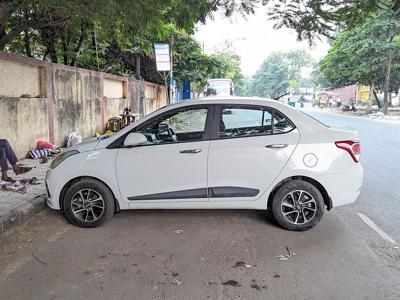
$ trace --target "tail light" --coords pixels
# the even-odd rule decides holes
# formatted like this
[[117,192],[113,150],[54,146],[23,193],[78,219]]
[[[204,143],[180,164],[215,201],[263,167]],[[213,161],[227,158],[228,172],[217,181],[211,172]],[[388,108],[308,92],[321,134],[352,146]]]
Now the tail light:
[[335,143],[337,147],[344,150],[348,152],[352,158],[356,163],[360,161],[361,146],[359,142],[360,141],[337,141]]

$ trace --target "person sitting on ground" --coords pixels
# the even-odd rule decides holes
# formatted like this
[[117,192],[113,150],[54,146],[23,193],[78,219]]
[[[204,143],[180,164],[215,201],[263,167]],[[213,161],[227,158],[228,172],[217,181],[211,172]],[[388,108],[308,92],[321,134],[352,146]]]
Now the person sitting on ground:
[[9,177],[7,173],[8,169],[8,162],[12,165],[14,172],[16,175],[24,173],[32,169],[30,168],[24,167],[17,165],[18,159],[13,149],[7,139],[0,139],[0,165],[2,176],[1,174],[1,179],[2,181],[11,182],[15,182],[15,180]]

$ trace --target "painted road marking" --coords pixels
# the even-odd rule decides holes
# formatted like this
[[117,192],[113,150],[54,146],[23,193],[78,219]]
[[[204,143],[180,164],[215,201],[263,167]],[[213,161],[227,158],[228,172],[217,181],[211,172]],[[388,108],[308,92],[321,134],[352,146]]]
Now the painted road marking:
[[365,223],[377,233],[385,240],[391,243],[396,244],[398,244],[392,238],[381,229],[380,229],[378,225],[377,225],[369,218],[363,214],[361,213],[356,213],[364,222]]

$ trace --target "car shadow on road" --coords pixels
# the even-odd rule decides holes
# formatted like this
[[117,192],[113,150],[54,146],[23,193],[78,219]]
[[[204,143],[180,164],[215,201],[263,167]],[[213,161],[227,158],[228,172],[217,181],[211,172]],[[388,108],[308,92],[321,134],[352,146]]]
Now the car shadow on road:
[[220,209],[215,210],[199,209],[172,209],[168,210],[158,209],[144,209],[142,210],[133,210],[121,211],[113,217],[120,216],[122,217],[135,215],[136,216],[154,218],[168,218],[172,221],[176,221],[178,217],[179,218],[186,217],[192,218],[198,220],[204,219],[206,220],[211,218],[220,219],[227,219],[232,218],[247,219],[252,220],[260,224],[267,224],[273,226],[278,226],[277,222],[274,219],[270,211],[259,210]]

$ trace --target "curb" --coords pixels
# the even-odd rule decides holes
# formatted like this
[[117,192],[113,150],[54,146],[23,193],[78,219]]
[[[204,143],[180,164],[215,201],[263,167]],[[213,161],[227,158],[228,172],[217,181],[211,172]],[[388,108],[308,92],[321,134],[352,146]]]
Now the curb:
[[0,237],[2,237],[10,230],[15,227],[19,226],[29,217],[33,215],[47,207],[46,202],[47,200],[45,195],[41,195],[34,198],[31,202],[24,204],[17,208],[13,209],[9,212],[4,215],[0,216],[0,230],[1,232]]

